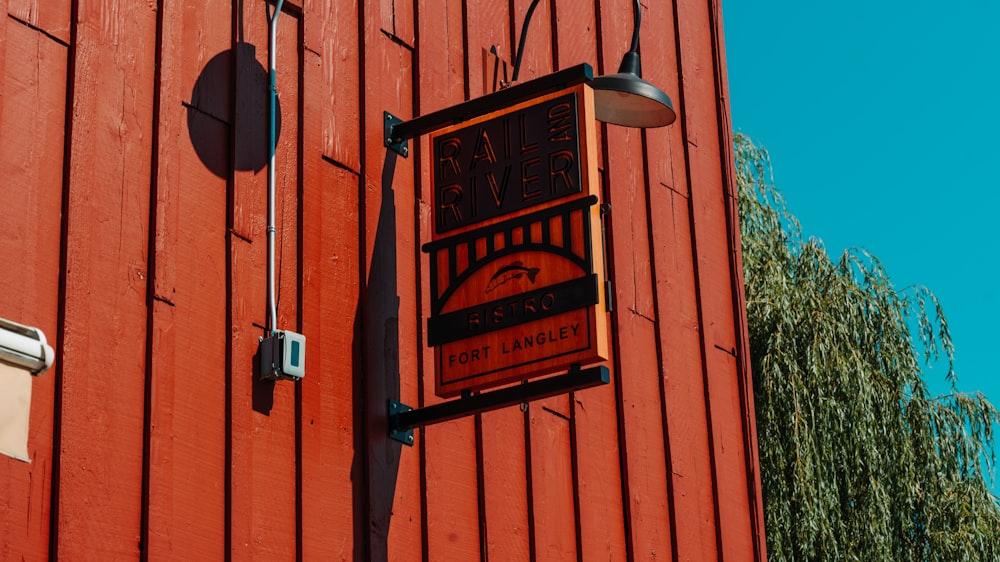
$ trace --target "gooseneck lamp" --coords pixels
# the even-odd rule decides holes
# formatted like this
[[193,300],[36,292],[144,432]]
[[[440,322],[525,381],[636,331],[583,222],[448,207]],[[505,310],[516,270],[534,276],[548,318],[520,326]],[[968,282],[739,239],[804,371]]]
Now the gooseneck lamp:
[[638,0],[633,0],[634,26],[630,49],[624,56],[617,73],[598,77],[593,80],[592,85],[595,91],[595,108],[596,118],[600,121],[635,128],[654,128],[669,125],[675,121],[676,115],[669,96],[656,86],[641,78],[641,67],[639,54],[640,8]]

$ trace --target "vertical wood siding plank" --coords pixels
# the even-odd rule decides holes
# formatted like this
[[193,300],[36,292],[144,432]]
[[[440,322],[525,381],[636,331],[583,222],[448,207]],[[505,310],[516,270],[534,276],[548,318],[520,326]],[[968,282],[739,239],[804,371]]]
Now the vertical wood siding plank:
[[[231,236],[232,303],[231,414],[231,556],[236,559],[289,560],[296,557],[296,522],[295,383],[284,381],[273,384],[254,382],[253,361],[265,321],[266,255],[266,173],[236,171],[232,206],[235,237]],[[278,328],[297,330],[297,195],[298,51],[300,22],[293,13],[284,12],[278,20],[277,86],[281,113],[281,128],[276,151],[276,296],[278,303]],[[235,139],[248,138],[267,143],[267,116],[245,102],[255,99],[240,88],[265,87],[243,73],[262,78],[255,64],[267,69],[267,26],[263,2],[249,2],[243,7],[244,39],[255,47],[257,60],[239,60],[236,77],[237,95]],[[268,416],[253,408],[255,398],[273,399]]]
[[[480,520],[487,515],[479,511],[479,488],[474,417],[470,417],[423,428],[414,433],[422,449],[424,522],[425,529],[424,560],[448,559],[481,560]],[[475,35],[466,29],[463,12],[477,10],[482,5],[470,3],[466,6],[459,0],[443,2],[420,0],[417,10],[419,100],[417,104],[420,114],[426,114],[464,101],[466,88],[465,65],[472,62],[464,57],[466,36]],[[413,140],[414,147],[419,143],[420,177],[419,223],[421,242],[429,241],[431,224],[430,148],[427,137]],[[426,406],[442,402],[434,393],[434,372],[433,349],[422,349],[420,406]],[[430,312],[430,300],[421,298],[421,330]],[[421,277],[426,277],[429,266],[428,255],[420,253]],[[514,501],[525,501],[525,492],[511,491]],[[523,462],[519,471],[523,476]]]
[[[307,376],[301,383],[301,434],[300,469],[302,474],[300,491],[302,530],[302,560],[352,560],[356,557],[355,529],[358,505],[352,484],[360,475],[354,466],[355,443],[353,378],[361,363],[355,352],[357,334],[359,285],[358,209],[359,177],[357,173],[323,159],[325,116],[332,112],[327,96],[332,87],[324,70],[328,58],[337,58],[332,49],[321,54],[306,48],[304,52],[303,155],[303,198],[302,329],[308,340]],[[311,20],[328,16],[328,13],[304,13],[307,37]],[[357,25],[355,18],[335,25],[354,29],[355,45]],[[329,514],[337,514],[339,524],[330,526]],[[353,161],[359,161],[359,146],[354,146]],[[353,65],[357,73],[357,52],[353,48]],[[349,126],[356,133],[361,127],[357,121]],[[360,108],[354,106],[351,113],[357,117]]]
[[[717,478],[719,493],[718,501],[720,514],[719,521],[722,538],[722,558],[729,560],[751,560],[755,559],[754,536],[750,522],[751,512],[748,503],[746,458],[744,446],[735,446],[736,440],[741,434],[741,425],[739,388],[737,384],[735,358],[724,351],[716,349],[710,351],[707,362],[711,376],[709,384],[712,401],[712,431],[716,435],[715,446]],[[734,446],[727,446],[731,439]]]
[[392,23],[391,34],[398,40],[411,47],[415,47],[415,2],[419,0],[392,0]]
[[[622,503],[622,485],[619,458],[615,388],[608,386],[571,394],[570,399],[575,401],[571,423],[576,435],[576,449],[572,453],[575,457],[577,475],[576,490],[579,530],[580,557],[584,560],[622,560],[626,558],[624,513]],[[555,67],[565,68],[584,62],[595,64],[597,57],[596,15],[594,3],[562,0],[554,0],[556,25],[553,31],[553,48],[557,49]],[[592,451],[602,451],[599,455]]]
[[[430,113],[461,102],[465,100],[465,62],[463,0],[418,0],[418,32],[420,47],[418,51],[418,68],[419,90],[418,108],[421,115]],[[426,137],[421,137],[421,170],[427,170],[430,161],[429,144]],[[430,187],[421,191],[421,198],[426,204],[430,203]],[[426,184],[430,175],[424,174],[421,178]]]
[[[665,451],[661,411],[659,378],[662,374],[657,358],[656,318],[652,295],[654,288],[646,203],[647,186],[641,133],[637,130],[607,124],[606,129],[608,196],[612,209],[609,221],[615,288],[615,313],[618,331],[616,349],[629,351],[619,354],[620,404],[624,432],[627,473],[626,488],[632,533],[632,556],[638,559],[670,555],[671,545]],[[631,12],[602,4],[601,23],[603,58],[606,71],[617,65],[628,46],[632,29]]]
[[[174,255],[182,226],[189,232],[197,222],[186,220],[175,199],[189,197],[192,189],[198,190],[203,182],[214,186],[203,188],[213,194],[220,188],[223,193],[223,211],[226,204],[226,178],[230,164],[229,140],[231,121],[230,103],[232,84],[229,61],[232,30],[230,18],[231,9],[225,0],[210,0],[188,8],[169,3],[163,7],[160,68],[159,147],[156,184],[157,213],[155,248],[157,252],[153,283],[155,297],[171,301],[176,285],[186,273],[177,271],[176,263],[180,256]],[[221,70],[225,73],[210,82],[203,73]],[[199,155],[193,148],[196,144],[201,147],[212,147],[212,152]],[[160,252],[168,253],[161,260]],[[227,217],[223,214],[223,229]]]
[[530,546],[528,511],[528,494],[526,484],[526,455],[524,427],[525,416],[517,406],[482,414],[482,427],[484,513],[479,516],[484,518],[487,526],[487,553],[490,558],[502,560],[525,560],[529,558]]
[[405,559],[421,549],[421,531],[419,459],[414,450],[388,438],[386,405],[391,398],[412,404],[417,400],[416,305],[415,226],[412,161],[386,149],[383,144],[384,111],[389,111],[404,119],[412,118],[412,51],[381,31],[381,14],[391,11],[392,0],[380,0],[376,5],[366,7],[363,15],[364,35],[364,151],[363,178],[364,184],[365,284],[362,296],[365,331],[363,335],[365,405],[361,419],[366,433],[364,457],[368,518],[364,523],[369,559]]
[[[554,62],[554,49],[552,23],[552,0],[541,0],[538,4],[528,25],[528,34],[525,42],[519,79],[521,83],[552,73]],[[532,0],[513,0],[512,18],[514,22],[511,39],[512,65],[518,46],[526,16]]]
[[[719,122],[716,104],[699,103],[686,106],[689,157],[692,177],[701,180],[692,187],[691,198],[694,203],[696,220],[704,212],[702,221],[709,232],[704,254],[725,266],[727,275],[703,277],[716,285],[710,288],[721,290],[707,294],[732,294],[729,290],[728,259],[724,197],[722,190],[722,150],[719,144]],[[707,5],[702,1],[678,0],[678,11],[680,38],[684,60],[684,99],[710,99],[718,103],[721,96],[716,92],[712,67],[712,56]],[[733,305],[728,299],[719,299],[716,309],[720,315],[704,326],[706,340],[725,349],[733,349],[735,343],[733,329]]]
[[225,512],[225,378],[220,375],[226,371],[226,240],[227,206],[226,179],[215,175],[192,150],[193,139],[220,147],[220,156],[228,164],[229,126],[210,116],[212,108],[191,97],[198,76],[213,55],[230,47],[229,7],[218,1],[186,8],[166,2],[162,19],[160,66],[159,149],[157,155],[155,260],[150,427],[148,538],[146,550],[150,559],[187,559],[220,560],[224,558]]
[[741,413],[744,429],[744,446],[748,476],[748,497],[756,561],[766,560],[765,527],[753,389],[749,352],[748,331],[741,247],[739,240],[740,224],[732,122],[730,114],[728,80],[721,1],[709,0],[709,7],[712,30],[714,70],[718,99],[719,134],[723,165],[723,177],[731,263],[736,334],[737,374],[740,383]]
[[[354,527],[357,515],[352,484],[360,475],[354,464],[353,392],[351,383],[357,360],[354,353],[357,312],[357,257],[354,237],[343,233],[356,233],[358,180],[356,175],[322,162],[314,174],[306,171],[307,186],[314,182],[306,199],[304,265],[303,329],[309,341],[308,373],[302,384],[302,523],[303,559],[352,560],[359,546],[355,542]],[[330,525],[331,514],[336,514],[337,525]],[[352,206],[341,202],[355,198]],[[330,221],[330,217],[340,217],[342,221]]]
[[660,296],[658,303],[661,321],[660,337],[665,371],[664,396],[670,438],[673,498],[679,559],[715,559],[717,555],[714,495],[706,409],[698,315],[688,204],[687,198],[663,186],[654,186],[651,195],[651,207],[657,219],[653,231]]
[[298,256],[299,240],[300,176],[300,101],[301,71],[300,54],[302,22],[300,14],[285,12],[279,20],[278,53],[276,76],[279,97],[285,101],[281,109],[283,119],[275,153],[277,239],[276,244],[276,267],[277,283],[275,296],[278,307],[278,328],[301,332],[298,307],[300,286]]
[[[418,335],[422,330],[420,307],[418,258],[420,239],[416,209],[418,199],[416,193],[414,157],[408,157],[405,162],[397,161],[393,186],[396,209],[396,236],[395,247],[397,270],[397,294],[399,299],[398,322],[399,352],[398,361],[399,383],[399,398],[402,403],[416,405],[419,401],[420,353],[417,348],[423,341]],[[396,488],[389,531],[390,560],[409,562],[422,550],[422,522],[420,468],[420,457],[417,449],[406,447],[400,453]],[[402,82],[392,92],[393,107],[406,108],[412,112],[415,107],[413,88],[414,30],[413,26],[414,0],[391,0],[393,12],[396,38],[389,43],[383,43],[387,55],[382,76],[398,76]],[[383,107],[368,107],[370,115],[381,123]]]
[[583,560],[626,560],[626,542],[624,516],[622,501],[622,483],[619,462],[619,445],[616,424],[615,389],[610,386],[575,393],[573,422],[576,428],[578,484],[577,489],[580,514],[580,554]]
[[575,514],[576,509],[573,485],[572,460],[569,431],[569,407],[567,395],[531,403],[530,410],[532,493],[532,510],[535,530],[534,537],[536,558],[546,560],[577,560],[577,544]]
[[672,495],[678,559],[710,559],[717,556],[714,491],[704,386],[696,289],[687,195],[689,191],[684,140],[684,98],[680,85],[674,2],[663,5],[651,5],[644,18],[643,29],[668,31],[642,34],[642,48],[645,53],[658,53],[651,64],[645,64],[644,76],[670,94],[678,119],[672,126],[646,131],[650,181],[650,211],[657,219],[651,224],[658,285],[659,338],[663,353],[665,414],[669,431]]
[[[12,25],[11,18],[7,17],[8,11],[8,0],[0,0],[0,16],[3,16],[0,22],[0,76],[7,77],[5,68],[7,56],[7,26]],[[0,83],[0,96],[3,95],[7,80],[2,80]]]
[[317,121],[321,124],[322,137],[319,146],[322,154],[356,172],[361,170],[361,108],[359,84],[360,70],[358,47],[358,4],[356,0],[306,0],[303,7],[304,19],[304,48],[318,55],[321,75],[319,95],[306,109],[311,112],[310,122]]
[[76,59],[68,200],[62,390],[57,556],[66,559],[95,558],[112,559],[138,556],[142,486],[143,412],[146,372],[147,265],[151,155],[147,141],[152,137],[154,49],[144,47],[155,43],[156,13],[145,5],[85,4],[79,7],[76,36]]
[[[478,511],[476,469],[476,453],[474,443],[474,419],[469,417],[429,427],[423,430],[422,438],[426,441],[426,486],[428,553],[426,560],[439,560],[451,558],[458,560],[480,560],[480,534],[479,523],[482,516]],[[441,402],[435,397],[428,396],[425,400],[425,405]],[[511,501],[518,501],[518,491],[513,491],[511,495]]]
[[698,263],[698,278],[707,370],[706,392],[711,401],[709,405],[717,492],[719,531],[723,559],[752,559],[754,554],[750,516],[746,460],[743,447],[724,447],[728,439],[743,435],[740,383],[734,358],[729,354],[736,349],[732,278],[737,274],[731,270],[728,256],[731,248],[726,227],[726,203],[723,191],[721,138],[718,111],[721,95],[716,89],[711,21],[707,2],[683,0],[678,2],[678,16],[686,99],[713,100],[712,104],[692,104],[686,112],[689,159],[692,179],[691,204]]
[[662,191],[663,185],[685,196],[688,192],[684,154],[681,97],[681,83],[678,66],[676,24],[673,13],[675,0],[667,2],[653,3],[643,12],[640,50],[643,54],[643,77],[667,93],[671,100],[677,119],[671,126],[646,130],[646,145],[648,154],[649,182],[653,192]]
[[[0,317],[40,328],[59,355],[58,334],[62,178],[65,126],[67,49],[39,33],[4,17],[0,25],[0,152],[0,177],[4,178],[3,203],[0,207],[0,224],[5,225],[5,234],[0,239],[0,264],[24,264],[15,275],[0,275]],[[54,365],[48,372],[33,380],[29,423],[28,452],[32,462],[26,463],[4,456],[0,457],[0,493],[6,500],[6,508],[0,515],[0,558],[7,559],[19,555],[29,559],[44,559],[48,557],[53,431],[53,401],[58,365]]]
[[377,10],[379,31],[410,48],[414,48],[414,0],[379,0]]
[[[552,32],[553,47],[556,51],[556,57],[554,63],[557,70],[571,67],[586,62],[592,65],[596,72],[597,50],[597,39],[595,7],[594,2],[582,2],[571,0],[551,0],[555,22]],[[543,18],[549,14],[540,14]]]
[[[419,456],[420,467],[422,560],[427,562],[430,542],[429,534],[428,487],[428,439],[425,430],[421,428],[419,436],[415,434]],[[429,390],[434,384],[434,353],[425,345],[420,351],[420,358],[418,388],[418,408],[426,405],[427,398],[430,394]],[[417,180],[419,184],[417,188],[420,199],[417,203],[417,219],[422,241],[428,238],[432,222],[429,200],[429,189],[426,174],[419,174]],[[421,322],[425,323],[430,316],[430,300],[421,295],[420,304]],[[422,279],[426,279],[429,269],[429,256],[423,253],[418,260]],[[427,159],[426,140],[420,144],[420,149],[417,153],[422,161],[419,165],[421,170],[427,169],[424,163]],[[418,17],[417,36],[421,44],[422,29],[421,4],[417,11]],[[424,91],[421,86],[418,100],[418,108],[422,101]],[[481,516],[477,496],[477,519]],[[422,284],[422,292],[426,290]],[[423,57],[417,57],[419,62]],[[422,342],[427,341],[421,337]]]
[[512,76],[515,46],[511,41],[509,5],[505,2],[483,2],[472,0],[465,0],[467,47],[466,57],[467,73],[466,80],[468,99],[474,99],[493,91],[494,58],[488,55],[492,46],[496,46],[500,62],[498,84],[504,77],[504,66],[506,62],[508,81]]
[[7,0],[7,10],[0,12],[0,14],[9,14],[18,20],[42,30],[67,45],[70,43],[71,15],[72,5],[71,0]]

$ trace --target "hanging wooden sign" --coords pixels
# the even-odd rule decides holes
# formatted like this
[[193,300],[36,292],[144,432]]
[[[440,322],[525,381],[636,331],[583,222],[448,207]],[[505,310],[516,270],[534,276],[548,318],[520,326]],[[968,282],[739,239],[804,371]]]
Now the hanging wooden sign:
[[436,394],[445,397],[563,371],[575,364],[588,364],[607,359],[609,344],[605,303],[593,97],[590,86],[583,84],[490,113],[431,134],[433,238],[423,249],[430,254],[431,313],[426,341],[435,348]]

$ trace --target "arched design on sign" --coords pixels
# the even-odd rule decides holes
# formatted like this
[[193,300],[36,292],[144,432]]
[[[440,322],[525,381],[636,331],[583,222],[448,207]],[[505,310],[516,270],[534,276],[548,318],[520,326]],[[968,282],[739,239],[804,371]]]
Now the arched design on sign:
[[[596,197],[586,197],[542,211],[423,245],[423,250],[431,254],[431,305],[433,315],[441,313],[447,302],[464,283],[482,268],[501,259],[529,252],[544,252],[566,259],[588,275],[594,273],[592,255],[587,251],[592,241],[591,223],[583,218],[590,206],[597,203]],[[574,232],[581,230],[583,244],[574,243]]]

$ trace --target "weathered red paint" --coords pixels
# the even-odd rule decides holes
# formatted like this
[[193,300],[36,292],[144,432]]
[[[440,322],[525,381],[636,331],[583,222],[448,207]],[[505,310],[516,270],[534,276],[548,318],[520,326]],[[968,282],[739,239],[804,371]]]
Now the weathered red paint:
[[223,560],[226,546],[216,538],[225,531],[226,424],[225,420],[226,366],[226,311],[214,305],[227,299],[226,179],[214,175],[202,164],[187,137],[188,116],[173,109],[186,102],[202,133],[218,147],[218,158],[228,162],[230,123],[211,118],[212,107],[203,106],[204,100],[192,99],[192,91],[200,70],[212,56],[229,48],[231,33],[229,6],[218,0],[187,10],[172,4],[164,5],[159,77],[158,122],[154,200],[153,297],[151,330],[150,389],[148,399],[147,515],[143,532],[144,550],[151,559],[184,559]]
[[67,181],[63,187],[67,201],[65,221],[64,317],[60,350],[62,367],[58,390],[57,487],[53,495],[56,518],[54,526],[56,553],[62,559],[89,557],[118,558],[137,556],[141,550],[144,408],[147,374],[148,264],[148,247],[153,119],[154,50],[147,47],[149,39],[155,36],[156,12],[143,5],[131,4],[115,9],[110,4],[79,4],[72,35],[76,44],[70,45],[73,74]]
[[[278,88],[283,119],[277,153],[279,326],[307,334],[306,380],[270,385],[254,382],[252,358],[264,325],[266,175],[260,157],[267,116],[254,102],[268,54],[265,0],[124,3],[0,1],[0,172],[2,187],[0,263],[18,263],[18,276],[0,276],[0,316],[43,328],[58,352],[56,367],[34,383],[29,464],[0,458],[0,490],[8,507],[0,517],[0,560],[41,559],[431,560],[766,560],[742,291],[719,0],[654,1],[643,6],[643,75],[669,92],[680,118],[673,126],[643,132],[599,125],[599,165],[610,204],[607,246],[615,287],[613,384],[417,430],[413,449],[387,439],[385,409],[389,398],[419,407],[434,403],[433,354],[426,342],[428,260],[418,247],[430,237],[429,147],[425,138],[411,141],[409,159],[385,150],[382,137],[383,110],[407,119],[492,92],[494,60],[510,72],[528,1],[482,2],[467,0],[287,0],[279,24]],[[613,73],[633,31],[629,2],[542,0],[530,25],[521,81],[584,62]],[[210,83],[202,72],[215,59]]]
[[[67,48],[6,17],[0,25],[0,145],[0,176],[3,180],[0,220],[5,232],[0,238],[0,261],[6,273],[0,275],[0,314],[11,320],[41,328],[55,347],[59,333],[60,247],[65,110],[48,110],[65,104]],[[44,559],[48,551],[51,487],[54,389],[60,366],[58,361],[47,374],[33,382],[28,448],[31,464],[0,456],[0,494],[6,499],[6,507],[0,513],[0,558]]]

